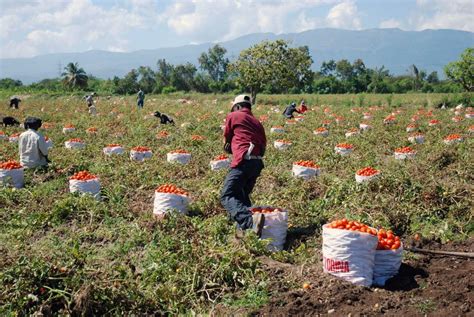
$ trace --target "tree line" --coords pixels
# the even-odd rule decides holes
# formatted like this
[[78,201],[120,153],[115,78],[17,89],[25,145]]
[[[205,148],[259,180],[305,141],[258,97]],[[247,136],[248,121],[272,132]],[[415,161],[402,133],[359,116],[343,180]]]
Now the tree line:
[[215,45],[198,57],[198,67],[191,63],[173,65],[164,59],[158,59],[155,69],[145,65],[131,70],[123,77],[116,76],[111,79],[100,79],[90,75],[76,63],[69,63],[65,68],[61,78],[47,79],[25,86],[20,81],[8,78],[0,79],[0,89],[23,88],[58,91],[70,90],[95,91],[112,94],[135,94],[140,88],[146,93],[170,93],[180,91],[187,92],[192,91],[204,93],[222,93],[236,91],[248,91],[254,100],[258,93],[316,93],[321,94],[434,92],[444,93],[468,91],[473,92],[474,70],[474,48],[468,48],[462,53],[459,60],[446,65],[444,70],[447,79],[441,81],[436,71],[428,72],[411,65],[407,74],[399,76],[392,75],[384,66],[372,68],[367,67],[362,59],[357,59],[351,62],[346,59],[324,61],[318,71],[312,71],[311,66],[313,62],[307,46],[291,47],[288,42],[281,40],[262,42],[242,51],[237,59],[231,63],[226,56],[227,50],[219,45]]

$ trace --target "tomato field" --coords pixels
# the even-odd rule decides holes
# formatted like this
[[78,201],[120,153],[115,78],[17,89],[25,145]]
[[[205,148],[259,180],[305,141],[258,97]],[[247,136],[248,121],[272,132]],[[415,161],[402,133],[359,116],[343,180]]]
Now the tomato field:
[[[22,122],[26,116],[37,116],[44,120],[40,132],[52,141],[49,170],[25,171],[25,189],[0,188],[0,311],[2,315],[57,314],[176,314],[180,313],[241,314],[324,314],[333,312],[337,315],[389,313],[459,315],[472,313],[473,284],[471,259],[440,258],[405,252],[401,276],[386,288],[373,289],[358,287],[322,273],[321,242],[322,225],[333,222],[336,227],[342,224],[340,219],[385,230],[383,248],[401,244],[473,252],[474,211],[473,109],[469,107],[443,109],[438,106],[446,96],[434,94],[378,95],[260,95],[252,111],[265,127],[268,144],[264,160],[265,167],[252,195],[254,206],[274,206],[288,211],[288,235],[284,251],[271,253],[266,248],[266,243],[249,234],[241,242],[234,239],[235,226],[228,220],[218,198],[227,170],[211,171],[210,161],[223,159],[222,125],[234,96],[191,94],[146,96],[144,110],[137,109],[135,97],[100,97],[96,102],[98,116],[88,115],[86,103],[77,96],[23,96],[20,110],[2,110],[2,114],[12,116]],[[191,199],[190,216],[173,215],[158,220],[152,215],[154,191],[186,193]],[[99,177],[102,200],[69,193],[68,182],[73,174],[77,179]],[[18,145],[7,138],[24,130],[20,127],[1,127],[0,162],[18,161]],[[299,102],[303,97],[311,111],[289,123],[281,114],[290,101]],[[292,166],[296,164],[319,169],[317,175],[307,180],[293,177]],[[167,162],[167,153],[192,154],[187,165]],[[163,125],[149,113],[159,111],[172,117],[177,125]],[[128,153],[132,150],[152,152],[151,157],[141,161],[131,161]],[[104,147],[123,147],[124,155],[105,155]],[[84,143],[82,148],[65,148],[65,141]],[[356,176],[378,176],[362,183],[356,182]],[[286,146],[282,151],[273,146],[278,139]],[[424,135],[424,143],[417,143],[416,133]],[[450,284],[454,278],[459,283],[457,288]],[[365,226],[357,226],[358,230],[370,230]]]

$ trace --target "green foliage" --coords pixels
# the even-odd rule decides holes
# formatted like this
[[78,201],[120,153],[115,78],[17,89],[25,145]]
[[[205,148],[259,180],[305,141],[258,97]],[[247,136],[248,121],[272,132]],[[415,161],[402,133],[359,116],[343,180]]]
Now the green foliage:
[[83,69],[79,67],[78,63],[74,63],[70,62],[64,69],[64,72],[61,74],[64,86],[67,88],[72,90],[77,89],[83,89],[87,88],[88,82],[88,77]]
[[461,55],[459,60],[455,62],[452,62],[445,66],[445,72],[447,77],[453,81],[461,85],[465,90],[470,92],[474,91],[474,48],[467,48]]
[[198,60],[201,69],[208,73],[212,81],[217,83],[221,83],[226,80],[227,73],[227,69],[229,62],[228,58],[224,57],[227,51],[228,50],[217,44],[209,49],[207,53],[203,52],[200,56]]
[[312,60],[309,54],[308,47],[289,48],[288,42],[281,40],[275,41],[265,41],[241,52],[238,59],[230,65],[231,72],[235,72],[237,84],[244,90],[249,90],[253,101],[255,102],[257,94],[266,88],[273,92],[283,93],[288,92],[290,88],[295,87],[303,88],[312,78],[312,73],[311,68]]

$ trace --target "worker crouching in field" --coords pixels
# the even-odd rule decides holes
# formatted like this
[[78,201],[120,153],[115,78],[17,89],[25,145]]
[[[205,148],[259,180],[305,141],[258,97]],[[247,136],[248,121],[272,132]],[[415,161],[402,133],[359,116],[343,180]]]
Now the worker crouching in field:
[[29,117],[24,121],[24,126],[27,131],[22,133],[19,138],[19,149],[20,161],[23,167],[27,168],[46,167],[49,162],[48,155],[48,148],[44,136],[40,133],[36,131],[41,127],[42,123],[41,119],[33,117]]
[[226,177],[221,194],[221,203],[227,211],[231,219],[237,222],[238,229],[238,235],[242,235],[243,230],[251,229],[260,237],[264,223],[264,214],[252,214],[249,208],[251,207],[250,195],[264,166],[262,159],[265,152],[266,144],[266,138],[264,129],[262,125],[253,115],[251,111],[252,106],[250,97],[245,95],[239,95],[234,99],[231,113],[227,114],[224,133],[225,143],[224,149],[233,155],[233,159],[230,166],[231,168]]
[[12,96],[10,99],[10,108],[19,109],[19,104],[21,101],[21,99],[20,98],[16,96]]
[[163,124],[168,124],[168,123],[173,125],[175,124],[173,119],[164,114],[159,113],[161,112],[155,111],[153,114],[155,117],[160,119],[160,123]]
[[293,113],[295,112],[300,113],[300,111],[296,108],[296,104],[297,103],[293,102],[288,106],[286,107],[283,113],[283,114],[286,118],[290,119],[294,118],[294,117]]

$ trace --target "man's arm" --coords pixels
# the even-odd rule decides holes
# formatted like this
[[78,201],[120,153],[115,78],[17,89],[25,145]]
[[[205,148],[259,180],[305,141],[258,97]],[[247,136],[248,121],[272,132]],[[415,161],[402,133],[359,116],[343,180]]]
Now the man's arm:
[[41,154],[47,158],[49,150],[46,143],[45,138],[42,136],[40,136],[38,140],[38,146],[41,153]]

